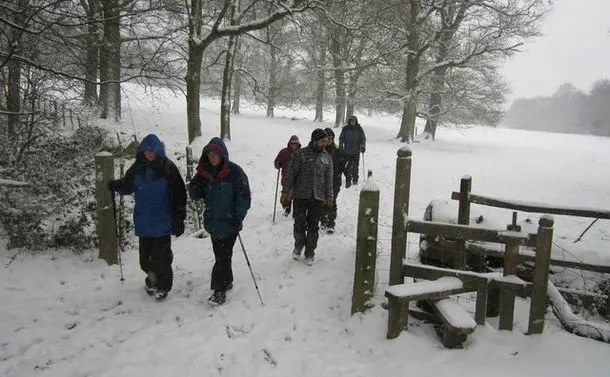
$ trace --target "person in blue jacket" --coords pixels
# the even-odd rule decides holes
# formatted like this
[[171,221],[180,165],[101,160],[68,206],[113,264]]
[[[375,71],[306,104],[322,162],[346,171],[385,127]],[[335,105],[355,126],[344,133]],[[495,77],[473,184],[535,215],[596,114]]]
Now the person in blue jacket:
[[346,163],[344,171],[346,179],[345,187],[348,188],[353,184],[357,186],[359,177],[359,166],[360,154],[364,154],[366,150],[366,137],[362,127],[359,123],[357,117],[351,114],[348,118],[348,124],[342,128],[339,138],[339,147],[345,157]]
[[171,235],[179,236],[184,233],[184,223],[186,212],[186,191],[184,182],[178,169],[174,163],[167,158],[163,144],[155,134],[148,134],[139,145],[135,162],[127,171],[122,179],[108,181],[108,188],[114,192],[118,192],[122,195],[134,194],[135,205],[133,217],[134,219],[135,233],[139,238],[139,251],[140,267],[147,275],[145,279],[145,288],[148,294],[159,300],[164,299],[172,288],[173,280],[171,240]]
[[233,288],[232,258],[234,245],[251,204],[251,195],[248,178],[242,168],[229,160],[229,153],[223,141],[215,136],[203,149],[197,168],[197,172],[189,184],[189,194],[192,200],[204,199],[205,209],[203,215],[204,228],[210,234],[215,258],[210,285],[213,292],[209,300],[212,304],[222,305],[226,300],[226,292]]

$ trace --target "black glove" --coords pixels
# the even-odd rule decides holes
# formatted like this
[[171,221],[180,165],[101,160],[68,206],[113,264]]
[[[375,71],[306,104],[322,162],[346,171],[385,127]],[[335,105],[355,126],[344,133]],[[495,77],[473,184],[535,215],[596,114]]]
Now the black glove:
[[181,236],[184,232],[185,230],[185,226],[184,221],[176,221],[173,223],[172,230],[172,234],[176,236],[177,237]]
[[112,191],[110,192],[115,192],[120,190],[121,184],[120,180],[110,180],[109,182],[108,180],[107,186],[108,190]]
[[360,151],[363,155],[364,154],[366,150],[366,148],[363,144],[363,146],[361,146]]
[[242,220],[236,217],[235,217],[233,218],[232,218],[231,222],[235,230],[238,232],[242,230],[243,222]]

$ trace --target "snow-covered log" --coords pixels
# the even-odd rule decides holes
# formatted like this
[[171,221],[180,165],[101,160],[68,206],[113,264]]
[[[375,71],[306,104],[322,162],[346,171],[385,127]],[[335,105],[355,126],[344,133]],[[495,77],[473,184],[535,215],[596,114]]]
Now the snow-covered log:
[[553,312],[559,320],[563,327],[568,331],[576,335],[610,343],[610,326],[603,323],[588,321],[573,313],[569,304],[563,297],[555,286],[549,281],[547,291],[547,296],[551,305]]

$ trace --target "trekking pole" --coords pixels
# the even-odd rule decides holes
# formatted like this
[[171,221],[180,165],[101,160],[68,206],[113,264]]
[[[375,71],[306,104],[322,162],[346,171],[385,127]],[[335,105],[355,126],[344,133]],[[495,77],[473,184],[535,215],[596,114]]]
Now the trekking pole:
[[250,262],[246,252],[246,250],[242,241],[241,235],[238,232],[238,235],[239,241],[249,269],[252,278],[257,292],[262,305],[264,305],[264,303],[260,293],[260,291],[255,278]]
[[599,219],[600,218],[597,218],[593,220],[586,228],[577,238],[574,242],[575,243],[580,241],[584,235]]
[[[118,261],[120,269],[120,279],[122,285],[124,281],[124,279],[122,265],[122,259],[121,254],[123,249],[122,244],[120,238],[118,241],[119,245],[118,256]],[[111,191],[112,195],[112,199],[113,213],[114,222],[115,234],[117,234],[117,219],[116,206],[115,193]]]
[[365,167],[365,155],[366,154],[362,153],[362,161],[363,169],[362,176],[365,176],[367,173]]
[[275,191],[275,195],[273,207],[273,215],[272,222],[275,222],[276,212],[277,202],[277,198],[279,182],[280,173],[280,169],[277,169],[277,174]]

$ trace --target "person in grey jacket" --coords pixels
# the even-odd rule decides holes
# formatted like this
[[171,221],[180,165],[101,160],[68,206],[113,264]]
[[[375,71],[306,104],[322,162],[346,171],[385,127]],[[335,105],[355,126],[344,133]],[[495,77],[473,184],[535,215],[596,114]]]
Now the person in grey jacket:
[[299,149],[293,156],[292,162],[289,166],[286,179],[286,187],[292,193],[293,205],[294,226],[293,230],[295,245],[293,252],[293,259],[299,259],[302,252],[305,248],[305,263],[309,265],[313,264],[318,238],[319,223],[325,209],[331,209],[333,202],[333,164],[331,156],[325,150],[328,138],[325,131],[319,128],[312,131],[311,140],[307,147]]
[[359,165],[360,153],[364,154],[366,150],[366,138],[364,132],[355,115],[350,115],[348,118],[348,124],[342,128],[339,138],[339,148],[342,150],[346,160],[345,174],[346,178],[346,188],[349,188],[352,184],[357,184],[359,177]]

